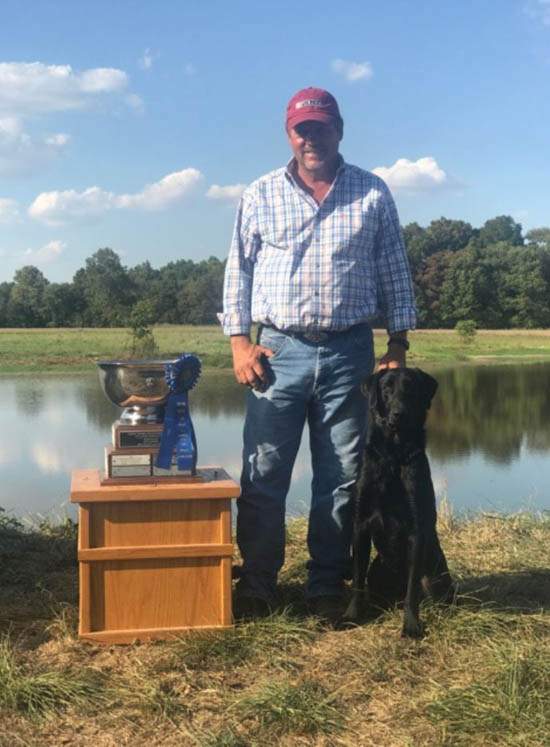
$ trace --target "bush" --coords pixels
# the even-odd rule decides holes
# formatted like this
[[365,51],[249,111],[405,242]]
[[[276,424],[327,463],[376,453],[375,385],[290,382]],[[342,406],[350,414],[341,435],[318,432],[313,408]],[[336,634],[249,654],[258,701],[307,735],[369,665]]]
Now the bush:
[[459,336],[461,342],[467,344],[471,343],[474,339],[477,333],[476,325],[475,321],[471,320],[462,320],[457,322],[455,326],[455,330]]

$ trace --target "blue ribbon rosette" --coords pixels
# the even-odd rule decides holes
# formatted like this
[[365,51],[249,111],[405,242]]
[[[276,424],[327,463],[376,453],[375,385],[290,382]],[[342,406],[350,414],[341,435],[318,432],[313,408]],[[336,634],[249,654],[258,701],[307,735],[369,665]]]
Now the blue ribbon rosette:
[[196,356],[189,354],[184,354],[176,362],[165,365],[165,376],[170,391],[165,409],[164,424],[160,444],[155,463],[158,468],[170,469],[172,465],[172,458],[175,452],[177,459],[177,467],[179,471],[190,471],[193,475],[196,471],[197,455],[197,447],[195,435],[189,412],[188,397],[188,392],[196,383],[200,375],[201,369],[201,362]]

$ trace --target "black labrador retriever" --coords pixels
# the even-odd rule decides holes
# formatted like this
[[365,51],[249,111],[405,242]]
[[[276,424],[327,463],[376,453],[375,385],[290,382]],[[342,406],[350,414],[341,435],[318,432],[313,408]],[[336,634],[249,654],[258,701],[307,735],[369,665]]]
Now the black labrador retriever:
[[[361,467],[355,490],[355,509],[353,547],[353,576],[352,597],[344,616],[344,623],[356,623],[362,618],[366,600],[381,606],[404,600],[403,636],[422,637],[424,630],[419,618],[419,605],[423,590],[434,601],[452,601],[454,588],[436,530],[436,503],[429,465],[425,450],[425,418],[438,385],[435,379],[419,369],[397,368],[377,372],[368,379],[365,393],[369,401],[369,429]],[[371,541],[378,552],[370,567]]]

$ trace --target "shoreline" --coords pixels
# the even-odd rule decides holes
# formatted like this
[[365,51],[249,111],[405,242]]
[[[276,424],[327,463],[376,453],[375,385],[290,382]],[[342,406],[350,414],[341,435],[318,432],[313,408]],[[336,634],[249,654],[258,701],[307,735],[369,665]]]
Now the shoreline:
[[[462,366],[488,365],[486,366],[543,363],[550,363],[550,352],[538,354],[484,354],[458,357],[455,359],[437,360],[411,355],[407,359],[407,366],[412,368],[425,366],[431,369],[441,369]],[[30,376],[34,374],[47,375],[77,375],[90,373],[95,370],[96,361],[90,361],[85,363],[71,366],[60,362],[31,366],[27,364],[0,365],[0,377],[16,375]],[[231,367],[202,367],[201,376],[222,375],[232,374],[233,370]]]
[[[128,330],[124,328],[1,328],[0,333],[0,375],[53,374],[81,373],[94,370],[96,361],[105,360],[127,359],[131,341]],[[411,348],[406,360],[410,366],[442,368],[446,366],[469,365],[489,365],[542,362],[550,361],[550,330],[479,330],[471,341],[465,343],[453,329],[418,329],[409,333]],[[232,371],[232,362],[229,342],[218,326],[162,325],[152,329],[158,349],[155,358],[174,359],[184,352],[192,353],[201,359],[203,374],[227,373]],[[386,350],[387,334],[385,330],[374,328],[375,355],[378,359]]]

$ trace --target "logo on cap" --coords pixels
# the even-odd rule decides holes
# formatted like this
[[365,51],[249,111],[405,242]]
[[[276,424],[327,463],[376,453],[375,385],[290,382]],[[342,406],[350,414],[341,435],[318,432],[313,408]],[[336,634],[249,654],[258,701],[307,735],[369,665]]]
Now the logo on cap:
[[302,108],[306,106],[322,106],[326,103],[319,99],[307,99],[302,101],[297,102],[295,108],[298,109]]

